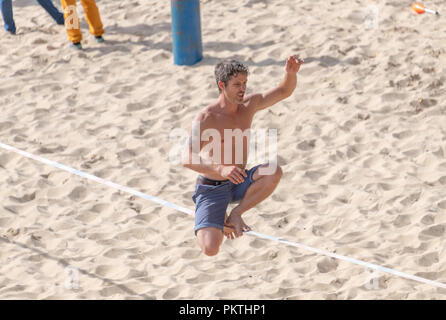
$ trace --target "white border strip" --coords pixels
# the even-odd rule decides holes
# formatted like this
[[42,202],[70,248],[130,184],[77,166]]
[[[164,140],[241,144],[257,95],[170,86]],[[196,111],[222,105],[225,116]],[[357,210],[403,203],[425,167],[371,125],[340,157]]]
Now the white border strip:
[[[157,203],[190,215],[194,215],[194,211],[177,205],[156,197],[151,196],[130,188],[98,177],[58,163],[54,161],[46,159],[18,149],[0,142],[0,148],[17,153],[28,158],[41,162],[60,169],[82,177],[108,186]],[[446,284],[420,277],[412,275],[374,264],[341,255],[336,254],[323,250],[311,247],[279,238],[263,234],[253,231],[248,231],[246,234],[292,246],[319,254],[331,257],[336,259],[345,261],[397,276],[433,286],[446,289]]]

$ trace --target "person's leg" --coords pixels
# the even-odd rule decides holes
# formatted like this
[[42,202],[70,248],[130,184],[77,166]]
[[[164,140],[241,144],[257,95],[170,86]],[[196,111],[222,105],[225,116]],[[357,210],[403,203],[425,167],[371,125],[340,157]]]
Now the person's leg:
[[[271,170],[271,168],[267,169],[270,164],[266,164],[258,167],[252,175],[252,184],[247,188],[246,192],[238,205],[232,209],[231,213],[226,223],[234,226],[236,238],[242,235],[242,231],[247,231],[251,229],[246,225],[241,217],[242,214],[267,198],[276,188],[283,174],[282,170],[279,165]],[[267,172],[262,172],[262,168]]]
[[12,0],[0,0],[0,5],[3,18],[4,22],[4,26],[6,30],[13,34],[17,33],[16,32],[16,27],[13,18]]
[[212,227],[207,227],[198,230],[196,234],[197,236],[198,243],[203,253],[209,256],[213,256],[217,254],[223,239],[223,233],[220,228]]
[[230,201],[231,193],[229,182],[225,184],[216,186],[197,184],[195,187],[195,191],[192,198],[196,206],[195,211],[195,225],[194,230],[200,247],[204,254],[211,256],[216,255],[222,242],[224,234],[226,234],[224,224],[227,207]]
[[37,0],[37,1],[50,15],[56,22],[56,23],[61,25],[64,24],[64,18],[63,13],[60,12],[53,4],[51,0]]
[[101,36],[104,34],[103,24],[102,23],[100,17],[99,10],[96,4],[95,0],[81,0],[89,27],[90,33],[96,37]]
[[64,9],[65,25],[69,41],[75,43],[79,43],[82,39],[82,35],[80,30],[80,26],[79,17],[76,8],[76,0],[61,0],[61,3]]

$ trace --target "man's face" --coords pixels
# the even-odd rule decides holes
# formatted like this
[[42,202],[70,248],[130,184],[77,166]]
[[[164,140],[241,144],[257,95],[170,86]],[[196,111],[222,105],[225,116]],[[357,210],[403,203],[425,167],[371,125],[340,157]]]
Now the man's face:
[[238,104],[239,104],[243,103],[244,97],[246,91],[247,83],[247,74],[243,73],[238,73],[237,75],[230,78],[226,86],[225,85],[223,91],[224,93],[226,98],[233,103]]

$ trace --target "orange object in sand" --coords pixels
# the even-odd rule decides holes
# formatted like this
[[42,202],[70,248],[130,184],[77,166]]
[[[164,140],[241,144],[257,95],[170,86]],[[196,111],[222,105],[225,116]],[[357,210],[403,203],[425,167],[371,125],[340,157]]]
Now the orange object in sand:
[[419,14],[422,14],[426,12],[438,15],[439,14],[438,11],[433,10],[425,8],[424,5],[423,5],[419,3],[413,3],[411,6],[413,10]]

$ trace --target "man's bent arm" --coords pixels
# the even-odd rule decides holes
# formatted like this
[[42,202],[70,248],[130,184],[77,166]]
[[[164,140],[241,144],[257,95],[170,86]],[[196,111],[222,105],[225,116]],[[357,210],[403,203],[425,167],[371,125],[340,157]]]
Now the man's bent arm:
[[297,85],[297,73],[303,60],[299,59],[294,56],[292,56],[287,59],[286,66],[286,72],[284,78],[280,84],[275,88],[263,94],[257,94],[250,97],[253,101],[252,100],[256,112],[257,111],[264,109],[277,103],[278,102],[287,98],[292,94],[295,89]]
[[281,94],[283,98],[284,99],[288,97],[292,94],[295,89],[297,85],[297,74],[295,73],[289,73],[287,72],[283,80],[279,85],[278,87],[281,92]]
[[183,150],[182,155],[182,166],[203,174],[206,175],[221,175],[221,165],[216,163],[210,159],[205,159],[200,156],[200,152],[203,147],[203,141],[201,141],[202,130],[201,130],[203,126],[206,127],[204,123],[197,122],[193,122],[191,131],[189,139],[187,144]]
[[193,153],[189,147],[189,152],[184,153],[182,159],[182,163],[183,167],[185,167],[205,175],[221,175],[221,170],[222,166],[213,162],[213,161],[207,159],[203,159],[199,154]]

